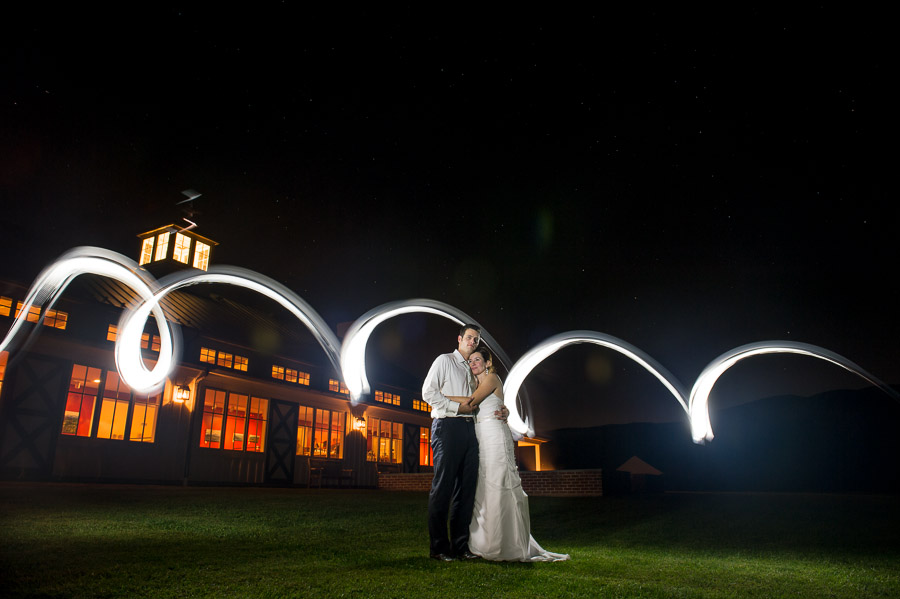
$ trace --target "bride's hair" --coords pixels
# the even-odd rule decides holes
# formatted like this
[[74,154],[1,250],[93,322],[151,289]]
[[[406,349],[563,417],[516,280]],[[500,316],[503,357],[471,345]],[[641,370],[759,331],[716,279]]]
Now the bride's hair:
[[[490,351],[487,347],[483,345],[479,345],[472,353],[478,353],[482,355],[486,368],[486,373],[494,373],[495,371],[493,364],[492,355]],[[490,367],[487,366],[488,361],[492,363]]]

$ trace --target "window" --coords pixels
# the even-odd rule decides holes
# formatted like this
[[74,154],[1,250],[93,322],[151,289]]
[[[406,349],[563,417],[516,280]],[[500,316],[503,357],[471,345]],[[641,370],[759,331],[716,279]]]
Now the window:
[[375,400],[379,402],[395,405],[400,405],[400,396],[387,392],[375,390]]
[[8,360],[9,351],[0,351],[0,391],[2,391],[2,385],[5,378],[5,373]]
[[272,377],[279,380],[309,386],[310,375],[311,374],[277,365],[272,365]]
[[174,251],[174,259],[180,263],[187,264],[189,260],[191,240],[191,238],[181,233],[177,233],[176,235]]
[[248,369],[248,358],[221,351],[217,351],[209,348],[201,347],[200,357],[200,361],[246,372]]
[[329,379],[329,390],[336,393],[349,394],[349,392],[345,384],[341,382],[336,379]]
[[345,412],[309,408],[301,405],[298,420],[298,432],[297,455],[311,455],[315,457],[342,458],[346,418]]
[[152,259],[153,244],[154,238],[152,237],[148,237],[143,240],[141,252],[139,261],[139,265],[143,265],[150,262]]
[[158,261],[163,259],[166,257],[168,248],[168,241],[170,233],[169,232],[159,233],[158,238],[157,247],[155,256],[155,260]]
[[9,316],[11,312],[12,306],[12,299],[7,297],[0,297],[0,315],[5,316]]
[[413,399],[413,409],[417,410],[430,413],[432,407],[428,403],[420,399]]
[[[40,307],[32,305],[29,308],[26,318],[27,322],[36,322],[39,320],[40,312]],[[15,318],[18,318],[24,306],[24,302],[18,301],[15,313]]]
[[428,466],[433,466],[433,450],[430,443],[431,437],[431,432],[430,428],[424,427],[420,427],[419,452],[419,465]]
[[243,394],[231,393],[215,389],[206,389],[204,401],[200,447],[238,451],[263,452],[266,432],[268,400]]
[[63,330],[66,328],[68,316],[66,312],[50,309],[45,312],[45,317],[43,323],[46,326]]
[[[126,440],[151,443],[155,441],[155,428],[161,395],[136,394],[122,381],[116,372],[75,364],[73,368],[68,391],[61,434],[102,439]],[[97,398],[101,399],[99,414],[95,419]],[[129,417],[131,425],[129,433]]]
[[220,448],[226,396],[224,391],[213,389],[206,389],[204,401],[200,445],[200,447],[216,448]]
[[246,357],[235,355],[234,358],[234,369],[246,372],[248,368],[248,360]]
[[233,365],[233,355],[229,353],[219,351],[218,353],[216,365],[231,368]]
[[388,463],[402,463],[402,424],[373,418],[368,420],[367,439],[367,460]]
[[215,362],[216,351],[208,348],[201,348],[200,361],[203,362],[214,364]]
[[210,246],[199,241],[196,241],[194,254],[193,267],[206,271],[208,268]]

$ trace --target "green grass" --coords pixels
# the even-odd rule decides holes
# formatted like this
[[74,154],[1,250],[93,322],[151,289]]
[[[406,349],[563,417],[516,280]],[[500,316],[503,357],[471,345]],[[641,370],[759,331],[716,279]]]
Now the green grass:
[[649,497],[572,499],[530,498],[534,536],[546,549],[573,554],[570,562],[529,564],[478,562],[441,563],[427,558],[426,495],[367,491],[204,488],[0,483],[0,595],[58,597],[439,597],[443,599],[470,597],[900,597],[900,498],[889,496],[704,494],[670,494]]

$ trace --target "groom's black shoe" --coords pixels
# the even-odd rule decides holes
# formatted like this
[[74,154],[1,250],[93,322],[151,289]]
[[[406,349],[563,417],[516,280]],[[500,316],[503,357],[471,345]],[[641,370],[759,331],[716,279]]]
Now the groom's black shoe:
[[474,560],[481,559],[481,557],[467,550],[467,551],[457,555],[457,559],[462,560]]
[[447,562],[454,561],[453,557],[447,554],[441,553],[435,554],[430,554],[430,558],[438,560]]

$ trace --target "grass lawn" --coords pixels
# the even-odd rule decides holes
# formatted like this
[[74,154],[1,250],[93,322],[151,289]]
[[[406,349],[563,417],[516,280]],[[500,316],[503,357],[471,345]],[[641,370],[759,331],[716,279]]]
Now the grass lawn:
[[478,562],[441,563],[427,557],[426,498],[425,494],[358,491],[2,483],[0,493],[0,595],[55,597],[438,597],[442,599],[470,597],[900,597],[900,498],[891,496],[732,494],[678,494],[625,498],[530,498],[534,535],[547,550],[572,554],[570,562],[529,564]]

